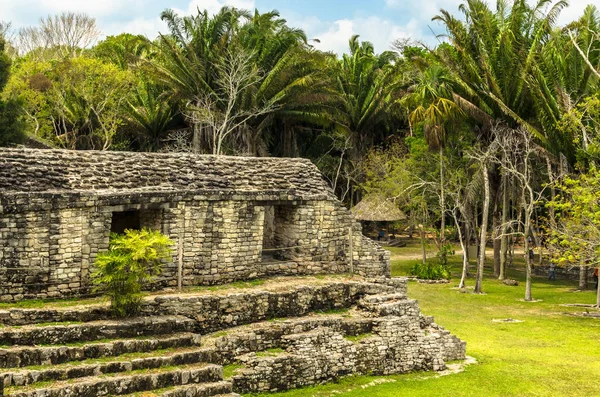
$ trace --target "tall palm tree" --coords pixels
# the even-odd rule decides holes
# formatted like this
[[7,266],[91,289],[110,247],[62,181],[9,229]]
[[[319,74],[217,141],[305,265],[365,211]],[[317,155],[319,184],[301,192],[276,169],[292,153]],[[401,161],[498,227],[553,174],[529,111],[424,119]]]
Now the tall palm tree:
[[567,157],[571,163],[575,162],[576,149],[574,145],[577,138],[569,135],[557,127],[564,114],[574,111],[581,102],[587,97],[595,94],[598,90],[599,79],[581,55],[573,42],[581,49],[586,48],[588,61],[596,69],[600,64],[600,41],[596,33],[600,30],[600,16],[596,7],[591,5],[585,9],[581,18],[562,29],[555,29],[544,44],[542,50],[538,52],[537,59],[528,83],[534,95],[537,120],[547,139],[546,148],[555,155],[561,154]]
[[[363,156],[369,148],[385,141],[394,125],[393,121],[398,117],[404,85],[403,75],[394,63],[398,55],[390,50],[377,55],[371,42],[365,41],[361,42],[356,34],[349,41],[350,52],[339,59],[331,58],[329,68],[334,76],[334,96],[335,106],[328,110],[339,141],[345,141],[340,156],[338,170],[345,169],[347,175],[353,174]],[[361,183],[359,174],[357,179],[349,184]],[[352,192],[349,198],[354,199]]]
[[[170,31],[168,35],[161,34],[158,39],[158,56],[152,62],[159,81],[172,88],[175,96],[192,107],[197,108],[199,98],[213,92],[215,88],[215,80],[218,73],[217,66],[220,60],[240,28],[242,19],[248,19],[251,15],[246,11],[228,7],[224,7],[215,15],[211,17],[207,11],[198,11],[197,15],[181,17],[171,10],[165,10],[161,15],[161,19],[167,23]],[[202,130],[200,125],[193,124],[193,147],[195,152],[199,152],[201,147]]]
[[128,115],[131,121],[136,125],[137,129],[141,134],[140,139],[140,146],[142,150],[153,151],[160,149],[162,142],[173,126],[176,113],[174,106],[164,94],[164,87],[155,84],[146,80],[142,80],[137,85],[134,90],[128,103]]
[[433,63],[429,66],[418,76],[417,81],[412,88],[411,93],[404,98],[403,104],[411,110],[409,121],[412,125],[422,122],[425,140],[429,145],[430,149],[438,151],[439,157],[440,183],[440,214],[441,218],[440,237],[440,250],[445,242],[445,200],[444,160],[443,151],[446,141],[448,129],[456,120],[464,114],[453,98],[457,90],[456,83],[446,69],[437,63]]
[[[526,0],[497,0],[495,12],[483,0],[468,0],[459,7],[464,16],[464,20],[459,19],[443,9],[434,19],[440,21],[446,26],[448,39],[452,45],[452,51],[442,51],[441,61],[454,73],[463,91],[468,94],[469,101],[494,119],[504,122],[512,127],[523,126],[542,144],[546,144],[549,140],[543,129],[534,121],[537,115],[535,92],[532,88],[531,77],[537,66],[537,55],[551,35],[561,10],[569,4],[563,0],[539,0],[531,7]],[[494,242],[495,269],[500,269],[500,241],[496,238]],[[498,170],[492,170],[492,191],[499,192],[501,179],[498,174]],[[490,133],[483,135],[484,144],[492,138]],[[495,229],[499,226],[499,216],[494,216]],[[482,241],[485,236],[484,232],[488,225],[482,223]],[[498,208],[497,202],[498,194],[494,194],[494,208]],[[480,277],[475,288],[480,291]],[[525,230],[526,239],[530,230]]]
[[397,59],[397,54],[391,51],[375,54],[373,44],[367,41],[359,42],[359,35],[354,35],[349,42],[350,53],[343,55],[340,61],[334,62],[335,70],[338,107],[339,111],[336,115],[340,124],[344,126],[350,135],[352,147],[352,156],[354,160],[360,159],[362,153],[375,142],[383,140],[389,131],[391,116],[394,112],[394,108],[399,106],[401,97],[400,92],[403,84],[402,76],[393,65],[393,61]]
[[463,90],[468,93],[472,102],[495,119],[503,121],[512,126],[523,125],[540,141],[546,141],[541,129],[530,122],[535,116],[534,97],[527,82],[536,62],[536,56],[551,33],[561,10],[569,4],[565,1],[538,0],[533,6],[529,6],[526,0],[513,0],[510,6],[508,0],[497,0],[495,12],[483,0],[468,0],[459,7],[464,16],[464,22],[443,9],[434,19],[440,21],[446,26],[448,38],[453,47],[451,51],[442,52],[441,60],[456,76]]

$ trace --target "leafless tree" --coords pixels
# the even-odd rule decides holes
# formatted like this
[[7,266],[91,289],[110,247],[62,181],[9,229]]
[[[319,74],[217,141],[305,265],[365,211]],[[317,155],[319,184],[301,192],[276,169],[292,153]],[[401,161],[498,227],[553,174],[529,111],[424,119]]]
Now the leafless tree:
[[468,157],[478,162],[480,166],[483,179],[483,188],[484,192],[482,214],[480,229],[479,254],[477,266],[476,281],[474,292],[479,293],[483,292],[482,288],[483,274],[485,259],[485,252],[487,240],[487,232],[489,221],[490,193],[489,167],[493,161],[494,151],[496,150],[496,146],[493,142],[484,149],[476,148],[467,153]]
[[163,149],[164,152],[193,153],[192,132],[187,129],[182,129],[171,132],[168,136],[164,141],[165,145]]
[[40,58],[45,58],[50,56],[67,57],[75,57],[80,55],[81,51],[96,42],[101,33],[96,24],[96,20],[88,15],[81,13],[65,12],[60,14],[41,18],[38,26],[26,27],[19,30],[17,34],[17,46],[22,54],[34,53]]
[[223,154],[225,142],[233,133],[240,129],[247,128],[247,124],[254,118],[273,112],[277,107],[272,103],[256,104],[242,104],[242,96],[259,83],[260,77],[259,70],[253,65],[252,55],[240,49],[234,50],[229,49],[217,67],[217,76],[215,81],[216,89],[197,97],[189,104],[185,115],[193,127],[194,135],[193,139],[195,152],[199,152],[199,142],[201,134],[206,134],[213,154],[218,155]]
[[1,21],[0,19],[0,36],[6,39],[6,37],[11,27],[11,22]]
[[529,254],[530,248],[530,242],[533,238],[532,233],[532,220],[536,206],[541,200],[545,190],[549,185],[536,184],[536,178],[532,163],[536,158],[542,159],[544,152],[534,141],[530,133],[524,128],[515,129],[501,128],[495,131],[495,139],[497,151],[493,160],[501,166],[502,170],[516,182],[520,189],[520,200],[522,215],[522,234],[524,238],[524,246],[526,265],[526,282],[525,301],[532,301],[531,285],[532,281],[532,260]]
[[446,202],[445,213],[451,215],[456,227],[460,245],[463,252],[463,266],[459,288],[465,288],[466,281],[469,271],[469,258],[468,254],[469,244],[467,230],[474,230],[474,223],[472,207],[474,199],[477,194],[481,177],[476,175],[462,174],[457,172],[446,179],[446,194],[448,199]]

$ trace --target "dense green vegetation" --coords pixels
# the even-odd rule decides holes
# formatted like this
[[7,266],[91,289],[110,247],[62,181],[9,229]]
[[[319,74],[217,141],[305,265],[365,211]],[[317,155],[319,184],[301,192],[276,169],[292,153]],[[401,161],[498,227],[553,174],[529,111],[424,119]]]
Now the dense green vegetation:
[[[539,302],[523,302],[525,274],[524,264],[521,260],[517,266],[508,269],[508,276],[521,282],[518,287],[504,285],[493,277],[492,262],[488,262],[485,273],[487,293],[483,295],[461,293],[455,288],[457,279],[452,284],[432,285],[409,283],[408,296],[418,300],[422,313],[435,316],[435,321],[467,342],[467,354],[475,358],[477,363],[466,367],[463,372],[440,377],[433,373],[418,373],[386,377],[353,377],[344,379],[339,383],[268,395],[285,397],[308,396],[322,397],[341,394],[354,397],[428,396],[559,396],[586,396],[597,395],[600,384],[597,374],[600,369],[600,346],[597,342],[600,323],[597,319],[574,317],[567,314],[582,309],[560,306],[565,303],[587,303],[593,300],[594,291],[576,292],[577,283],[560,280],[551,283],[544,278],[533,278]],[[407,275],[414,260],[400,260],[394,263],[395,275]],[[461,259],[453,256],[450,260],[454,276],[460,276]],[[522,322],[492,322],[511,318]]]

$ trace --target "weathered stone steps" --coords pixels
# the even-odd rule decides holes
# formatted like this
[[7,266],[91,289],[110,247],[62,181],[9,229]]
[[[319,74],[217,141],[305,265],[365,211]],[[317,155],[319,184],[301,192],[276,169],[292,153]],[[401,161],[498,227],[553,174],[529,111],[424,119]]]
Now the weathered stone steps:
[[70,346],[45,346],[17,347],[0,349],[0,368],[17,368],[30,366],[51,365],[63,364],[68,362],[119,356],[123,354],[149,352],[164,349],[200,346],[200,335],[192,333],[179,333],[155,337],[146,337],[138,339],[120,339],[99,343],[78,344]]
[[117,373],[121,373],[146,369],[154,369],[163,367],[196,364],[209,362],[213,357],[213,350],[195,348],[171,352],[157,352],[153,355],[128,359],[76,364],[65,364],[56,366],[47,366],[33,369],[25,368],[0,374],[0,382],[3,381],[5,387],[14,386],[26,386],[38,382],[63,380]]
[[155,370],[148,370],[138,374],[133,372],[117,376],[110,376],[104,375],[93,377],[78,378],[77,380],[61,381],[56,382],[49,388],[30,386],[5,388],[4,395],[10,397],[93,397],[121,395],[154,390],[168,387],[219,382],[223,380],[223,370],[222,366],[211,364],[184,366],[176,369],[166,368]]
[[101,320],[110,318],[112,313],[108,304],[100,304],[96,305],[90,305],[78,307],[56,308],[35,308],[31,309],[15,308],[0,310],[0,323],[9,326],[21,326],[39,323],[66,322],[84,322]]
[[232,392],[232,383],[228,381],[224,381],[220,382],[203,384],[197,384],[182,386],[175,388],[158,395],[161,397],[198,397],[225,396],[223,395],[236,396]]
[[194,332],[195,322],[188,318],[181,316],[157,316],[155,317],[140,317],[126,320],[112,321],[96,321],[82,324],[35,326],[28,326],[20,328],[12,327],[0,328],[0,345],[10,346],[19,345],[61,344],[115,338],[127,338],[143,336],[171,334],[177,332]]
[[229,381],[220,381],[211,383],[184,385],[185,386],[172,387],[145,392],[141,395],[138,393],[124,395],[121,397],[204,397],[241,397],[240,395],[232,392],[232,383]]

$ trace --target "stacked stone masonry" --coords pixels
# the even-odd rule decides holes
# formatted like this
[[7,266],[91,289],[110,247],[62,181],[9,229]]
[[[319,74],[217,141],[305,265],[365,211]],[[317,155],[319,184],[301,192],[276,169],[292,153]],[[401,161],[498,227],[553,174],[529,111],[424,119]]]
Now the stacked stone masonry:
[[[465,359],[465,343],[421,314],[417,302],[406,297],[406,279],[376,279],[360,281],[329,281],[316,284],[302,283],[287,290],[251,290],[219,295],[205,293],[148,297],[144,304],[146,316],[125,321],[110,320],[108,311],[99,306],[55,309],[16,309],[0,312],[0,345],[9,345],[0,347],[0,390],[4,387],[4,395],[23,397],[59,397],[124,395],[154,390],[150,395],[195,397],[284,390],[335,381],[342,377],[357,374],[389,375],[424,370],[443,370],[447,361]],[[238,366],[232,378],[223,380],[223,366],[231,364]],[[59,324],[77,319],[88,321],[74,324]],[[59,323],[38,324],[51,319]],[[169,354],[158,349],[176,349]],[[130,358],[135,351],[144,355]]]
[[96,255],[108,248],[110,232],[128,216],[134,216],[136,228],[149,227],[168,235],[175,243],[172,260],[164,264],[164,270],[154,289],[177,286],[218,284],[267,276],[355,272],[364,276],[390,276],[389,254],[363,235],[352,215],[335,197],[330,187],[313,164],[303,159],[289,159],[200,156],[185,154],[170,154],[20,149],[0,149],[0,300],[40,299],[89,294],[91,290],[90,275]]

